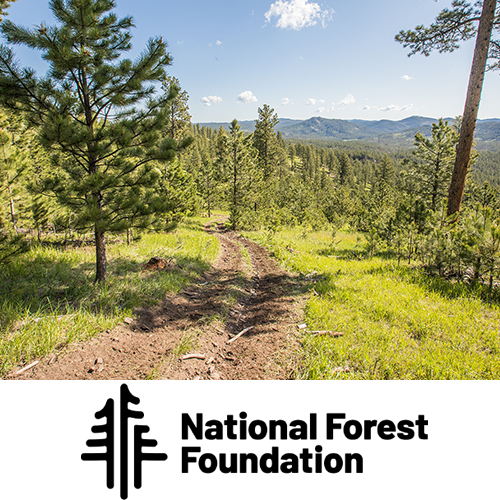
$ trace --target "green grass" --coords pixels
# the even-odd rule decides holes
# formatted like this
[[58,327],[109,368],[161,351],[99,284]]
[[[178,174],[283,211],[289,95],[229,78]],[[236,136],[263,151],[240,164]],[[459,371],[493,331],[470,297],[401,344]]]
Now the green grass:
[[[268,246],[284,265],[310,279],[319,280],[311,283],[311,295],[306,308],[306,321],[309,331],[325,330],[343,333],[340,337],[306,334],[302,340],[304,348],[304,365],[298,377],[314,379],[500,379],[500,311],[498,305],[486,303],[474,292],[462,285],[455,285],[440,278],[428,276],[422,271],[389,259],[367,258],[362,251],[359,235],[339,232],[336,236],[337,246],[332,247],[331,232],[309,232],[306,236],[298,229],[279,232],[273,238],[261,232],[246,235]],[[286,250],[287,246],[296,252]]]
[[[190,221],[169,234],[147,234],[132,245],[120,244],[108,245],[108,279],[106,284],[94,284],[94,248],[88,247],[64,250],[51,247],[38,247],[0,268],[0,375],[4,374],[16,365],[47,354],[53,350],[74,341],[82,341],[113,327],[126,317],[133,315],[134,307],[158,304],[169,292],[177,292],[190,281],[208,269],[219,252],[218,240],[201,230],[200,220]],[[142,265],[154,256],[174,259],[176,267],[168,271],[142,271]]]

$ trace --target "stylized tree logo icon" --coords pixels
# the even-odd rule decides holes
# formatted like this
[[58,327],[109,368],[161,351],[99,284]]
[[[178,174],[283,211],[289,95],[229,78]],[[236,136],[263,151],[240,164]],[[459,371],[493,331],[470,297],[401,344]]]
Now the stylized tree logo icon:
[[[105,451],[94,453],[82,453],[82,462],[106,462],[106,487],[111,491],[115,486],[116,446],[116,407],[114,398],[108,398],[101,410],[95,412],[94,416],[96,420],[106,419],[104,424],[94,425],[89,429],[94,434],[104,434],[104,437],[96,439],[87,439],[84,444],[89,448],[104,448]],[[142,401],[132,394],[127,384],[123,383],[120,387],[120,500],[128,500],[128,419],[143,419],[145,415],[143,411],[129,409],[129,404],[137,405]],[[137,491],[142,488],[142,462],[163,461],[168,459],[168,453],[151,453],[143,450],[143,448],[155,448],[159,445],[157,439],[148,439],[143,436],[151,431],[149,425],[134,424],[132,432],[132,483]]]

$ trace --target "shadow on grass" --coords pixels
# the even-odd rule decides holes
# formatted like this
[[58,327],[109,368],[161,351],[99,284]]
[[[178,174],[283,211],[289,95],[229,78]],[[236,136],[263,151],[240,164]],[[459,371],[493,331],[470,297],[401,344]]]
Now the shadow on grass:
[[331,247],[326,247],[315,252],[315,254],[320,256],[329,257],[333,259],[348,260],[362,260],[367,258],[367,254],[365,250],[361,250],[343,249],[338,249]]
[[168,292],[180,290],[189,280],[197,277],[210,268],[210,264],[200,258],[178,257],[176,268],[154,271],[142,271],[142,263],[130,258],[122,257],[110,260],[108,267],[108,279],[106,283],[94,283],[95,264],[88,262],[76,264],[69,259],[55,260],[49,257],[37,256],[30,259],[25,259],[23,264],[5,265],[0,271],[0,334],[7,331],[10,326],[28,315],[37,315],[70,314],[81,310],[112,316],[124,310],[130,310],[143,304],[150,305],[160,302]]
[[444,298],[453,299],[466,298],[479,300],[486,304],[500,304],[500,294],[498,290],[490,290],[489,287],[478,282],[474,283],[467,283],[455,281],[452,279],[431,274],[423,267],[409,267],[405,265],[398,266],[394,261],[394,266],[384,265],[379,265],[373,268],[364,271],[365,274],[378,275],[385,275],[389,272],[394,273],[401,279],[409,283],[423,287],[427,291],[437,294]]
[[475,299],[487,304],[500,304],[500,291],[495,289],[491,290],[488,286],[479,282],[468,283],[453,281],[447,278],[429,274],[424,268],[419,269],[407,269],[404,275],[408,281],[424,287],[430,291],[438,294],[443,297],[453,299],[464,298]]

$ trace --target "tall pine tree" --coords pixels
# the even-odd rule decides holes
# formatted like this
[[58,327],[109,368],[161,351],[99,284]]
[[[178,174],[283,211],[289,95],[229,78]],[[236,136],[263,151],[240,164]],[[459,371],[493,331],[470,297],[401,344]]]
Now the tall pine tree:
[[9,21],[2,23],[1,31],[10,44],[24,45],[40,51],[51,68],[45,77],[37,77],[32,69],[18,67],[11,50],[4,46],[0,47],[0,97],[7,106],[24,110],[34,124],[39,125],[42,142],[58,152],[63,175],[55,175],[51,187],[62,202],[76,214],[76,227],[92,227],[95,235],[96,259],[96,281],[106,281],[107,265],[105,236],[108,231],[123,231],[130,220],[147,224],[148,219],[168,208],[168,201],[154,190],[161,173],[154,163],[172,160],[179,146],[173,139],[160,140],[160,131],[168,124],[169,107],[175,93],[157,95],[155,86],[166,79],[165,68],[172,62],[162,38],[153,38],[135,62],[122,56],[131,49],[131,30],[133,23],[131,16],[119,19],[113,11],[115,0],[51,0],[49,5],[58,24],[54,26],[40,25],[30,29],[18,26]]
[[396,40],[411,49],[409,56],[419,53],[429,56],[430,52],[434,50],[441,52],[452,52],[459,47],[459,42],[476,37],[476,41],[459,140],[455,162],[448,195],[448,216],[459,213],[461,205],[470,161],[472,156],[473,142],[485,73],[487,69],[500,69],[500,40],[493,38],[500,30],[500,5],[497,0],[479,0],[473,4],[465,0],[452,0],[452,9],[444,9],[438,16],[435,22],[428,27],[418,26],[414,30],[402,31],[396,36]]
[[168,136],[175,140],[181,139],[185,137],[189,131],[189,127],[191,123],[191,117],[188,104],[189,96],[186,90],[181,90],[180,84],[178,79],[172,76],[167,76],[162,85],[162,87],[167,94],[171,94],[176,96],[173,100],[170,106],[169,122],[166,131]]
[[267,181],[275,172],[279,164],[285,162],[285,155],[275,133],[274,128],[279,122],[278,116],[270,106],[266,104],[263,107],[258,109],[258,118],[255,122],[255,131],[253,135],[253,143],[258,152],[259,162],[263,172],[264,180]]
[[251,210],[252,206],[256,204],[255,191],[260,179],[256,169],[256,152],[252,144],[252,136],[244,133],[236,119],[231,122],[228,134],[221,128],[219,136],[219,142],[217,150],[217,163],[221,171],[226,173],[227,192],[230,211],[230,221],[232,229],[235,230],[240,227],[241,220],[245,210]]

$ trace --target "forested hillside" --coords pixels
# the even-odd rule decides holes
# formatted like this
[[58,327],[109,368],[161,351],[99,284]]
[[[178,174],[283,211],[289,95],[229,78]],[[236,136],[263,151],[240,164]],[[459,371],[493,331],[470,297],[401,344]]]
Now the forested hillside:
[[[320,117],[315,117],[305,120],[280,119],[275,131],[280,131],[285,138],[340,141],[361,141],[379,143],[385,146],[389,146],[410,148],[413,144],[415,135],[419,132],[429,138],[432,131],[432,124],[437,123],[438,119],[417,116],[413,116],[399,121],[383,120],[376,121],[328,119]],[[490,120],[478,120],[475,137],[478,149],[500,150],[500,119],[492,119]],[[254,121],[245,121],[240,123],[242,130],[249,133],[254,131]],[[217,129],[221,127],[227,130],[230,123],[205,123],[199,125]],[[446,118],[449,123],[453,122],[454,118]]]
[[[437,210],[445,198],[453,152],[449,149],[447,163],[439,166],[442,172],[432,173],[433,159],[424,155],[425,144],[438,148],[443,147],[438,136],[428,139],[420,134],[413,138],[414,146],[410,149],[363,142],[285,139],[281,132],[276,130],[279,120],[274,110],[267,106],[259,109],[259,117],[253,124],[254,134],[245,133],[235,119],[228,130],[190,124],[187,93],[167,86],[165,91],[178,93],[172,98],[172,110],[161,136],[168,140],[176,140],[185,146],[177,149],[177,158],[164,167],[157,165],[152,171],[151,184],[121,206],[122,213],[114,215],[122,222],[111,232],[129,235],[138,228],[167,229],[186,215],[204,212],[209,214],[216,208],[230,209],[233,228],[264,227],[275,229],[281,226],[306,224],[318,228],[328,224],[340,227],[346,224],[355,229],[369,232],[378,224],[389,224],[391,233],[404,229],[409,222],[423,225],[428,209]],[[59,174],[58,159],[43,147],[32,130],[28,130],[22,119],[4,111],[3,142],[16,144],[4,149],[3,210],[4,258],[21,249],[31,240],[42,241],[49,233],[63,233],[68,238],[88,230],[87,222],[78,215],[76,199],[60,189],[54,181]],[[482,199],[478,193],[500,186],[500,152],[480,151],[471,168],[471,175],[465,201],[470,208]],[[149,215],[143,210],[137,211],[137,204],[143,203],[141,196],[147,196],[157,210]],[[454,127],[441,121],[434,129],[449,135]],[[151,201],[163,196],[163,206]]]

